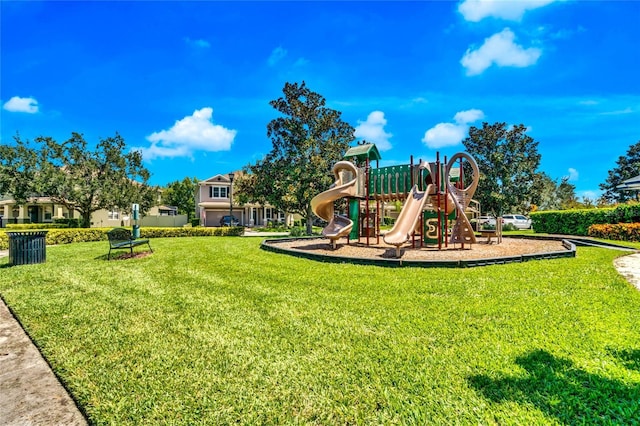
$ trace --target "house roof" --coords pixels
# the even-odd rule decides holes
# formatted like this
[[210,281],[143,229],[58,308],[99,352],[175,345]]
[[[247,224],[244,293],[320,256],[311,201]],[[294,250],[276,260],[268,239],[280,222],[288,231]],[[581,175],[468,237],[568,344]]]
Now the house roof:
[[619,185],[615,188],[625,190],[640,190],[640,175],[633,177],[624,181]]
[[[222,174],[217,174],[209,178],[199,182],[199,185],[206,185],[208,184],[221,182],[228,183],[230,182],[229,175],[229,173],[226,173]],[[237,177],[243,173],[240,171],[237,171],[233,172],[235,176],[234,181],[236,176]]]
[[355,158],[358,160],[362,160],[366,159],[371,160],[380,160],[381,158],[380,154],[375,144],[370,143],[366,143],[349,148],[344,156],[345,159],[351,158]]

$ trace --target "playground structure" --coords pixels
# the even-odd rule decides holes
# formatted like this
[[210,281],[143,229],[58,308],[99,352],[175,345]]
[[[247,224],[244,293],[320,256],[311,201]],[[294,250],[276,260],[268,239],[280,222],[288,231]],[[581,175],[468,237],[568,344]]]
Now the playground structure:
[[[456,153],[448,162],[446,156],[441,163],[438,152],[434,163],[419,161],[416,165],[411,156],[410,164],[378,168],[380,156],[374,144],[365,143],[348,149],[344,160],[334,164],[333,171],[336,180],[330,188],[312,199],[311,206],[314,214],[328,222],[321,234],[330,240],[332,248],[336,248],[337,240],[346,236],[348,242],[365,238],[367,247],[373,238],[380,244],[381,203],[402,202],[403,207],[392,229],[383,236],[384,242],[396,247],[396,257],[400,257],[402,246],[410,241],[412,246],[437,245],[439,250],[451,244],[470,245],[477,241],[468,216],[479,216],[479,205],[472,198],[477,187],[479,172],[476,162],[468,153]],[[335,213],[334,203],[343,197],[347,199],[346,215]],[[463,160],[467,161],[471,176],[470,183],[465,187],[465,170]],[[371,161],[376,161],[376,168],[371,167]]]

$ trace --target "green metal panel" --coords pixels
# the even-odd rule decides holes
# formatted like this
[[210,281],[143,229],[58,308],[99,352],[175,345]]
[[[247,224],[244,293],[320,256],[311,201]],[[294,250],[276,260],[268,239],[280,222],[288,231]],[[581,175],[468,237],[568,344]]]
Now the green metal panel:
[[359,235],[359,227],[360,205],[360,201],[356,199],[349,199],[349,217],[353,222],[353,226],[349,236],[350,239],[358,239]]
[[411,179],[410,175],[411,171],[411,165],[402,165],[398,166],[399,170],[399,183],[398,187],[400,192],[406,194],[410,192],[411,188]]
[[423,229],[424,243],[429,244],[438,244],[437,221],[437,213],[431,210],[423,211]]
[[371,196],[377,196],[394,194],[393,198],[397,198],[399,194],[403,195],[411,191],[411,165],[398,165],[374,169],[370,170],[370,182],[369,187]]

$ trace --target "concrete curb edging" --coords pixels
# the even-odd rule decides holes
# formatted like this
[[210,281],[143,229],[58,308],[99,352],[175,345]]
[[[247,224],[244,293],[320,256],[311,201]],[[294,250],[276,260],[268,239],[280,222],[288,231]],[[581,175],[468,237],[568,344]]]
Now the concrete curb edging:
[[[522,262],[533,260],[541,260],[574,257],[576,256],[576,245],[572,242],[564,238],[544,238],[548,239],[561,240],[566,251],[547,252],[512,256],[499,257],[476,259],[454,260],[449,261],[443,260],[413,260],[393,259],[350,257],[343,256],[319,254],[297,249],[292,249],[279,247],[272,245],[277,242],[298,240],[298,238],[291,238],[287,239],[267,239],[262,242],[260,247],[264,250],[322,262],[339,263],[347,263],[363,265],[371,265],[387,267],[405,267],[403,266],[430,268],[438,267],[453,268],[463,268]],[[323,238],[303,238],[306,240],[317,239],[321,240]]]

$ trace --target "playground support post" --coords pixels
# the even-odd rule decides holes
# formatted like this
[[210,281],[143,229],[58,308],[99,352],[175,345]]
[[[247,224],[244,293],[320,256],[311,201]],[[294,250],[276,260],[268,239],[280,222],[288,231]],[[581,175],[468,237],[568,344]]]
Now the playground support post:
[[[459,176],[457,184],[457,188],[461,190],[464,189],[464,185],[463,180],[464,176],[463,167],[462,157],[460,157],[459,162]],[[464,251],[464,239],[462,239],[461,247]],[[463,214],[467,214],[464,211]]]
[[441,250],[442,246],[441,239],[442,241],[442,231],[441,227],[442,225],[441,221],[440,192],[440,162],[439,151],[436,154],[436,170],[435,174],[436,196],[436,201],[437,207],[436,205],[437,219],[437,229],[438,249]]
[[366,204],[365,211],[365,224],[366,242],[367,247],[370,245],[369,236],[370,233],[369,230],[370,225],[369,220],[370,209],[369,204],[369,197],[370,193],[369,188],[369,179],[370,161],[368,157],[365,163],[365,206]]
[[[446,180],[443,184],[444,190],[444,234],[445,248],[449,247],[448,246],[448,227],[449,223],[448,212],[448,183]],[[444,162],[443,169],[446,170],[447,168],[447,156],[444,156]],[[447,177],[449,176],[444,176]]]

